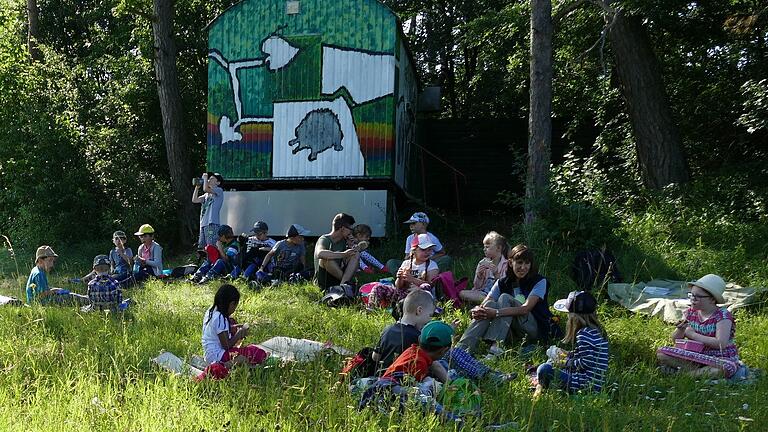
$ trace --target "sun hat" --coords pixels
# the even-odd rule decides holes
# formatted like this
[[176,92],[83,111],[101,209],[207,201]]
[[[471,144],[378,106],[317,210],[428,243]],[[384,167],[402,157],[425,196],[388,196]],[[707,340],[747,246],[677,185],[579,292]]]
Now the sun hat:
[[139,229],[134,235],[138,236],[146,234],[154,234],[155,232],[154,228],[149,224],[143,224]]
[[98,255],[94,258],[93,263],[93,267],[95,267],[101,265],[105,265],[109,266],[110,264],[108,256],[101,254],[103,255]]
[[35,261],[36,261],[42,258],[53,257],[58,257],[58,256],[50,246],[44,245],[42,246],[41,246],[37,249],[36,254]]
[[430,222],[430,221],[426,213],[422,212],[415,212],[407,221],[403,222],[407,224],[413,223],[420,222],[427,224]]
[[114,232],[112,238],[118,238],[127,239],[127,237],[124,231],[119,230]]
[[436,348],[440,348],[450,346],[452,341],[452,336],[454,332],[453,328],[449,325],[441,321],[431,321],[425,325],[422,330],[419,338],[420,344],[427,345]]
[[708,274],[695,281],[694,281],[688,283],[689,288],[695,285],[711,294],[718,304],[724,304],[726,302],[723,296],[726,286],[725,282],[720,276],[713,274]]
[[305,236],[311,233],[311,231],[298,224],[292,224],[288,230],[286,236],[289,237],[301,236]]
[[597,305],[596,299],[589,293],[584,291],[571,291],[567,298],[558,300],[554,303],[553,308],[557,311],[566,313],[570,312],[575,313],[583,313],[587,314],[595,312]]
[[255,233],[260,231],[267,232],[268,230],[268,226],[266,222],[262,221],[257,221],[254,225],[251,231]]
[[412,241],[411,248],[412,249],[418,248],[424,250],[436,246],[431,240],[428,234],[424,233],[426,234],[421,234],[414,236]]

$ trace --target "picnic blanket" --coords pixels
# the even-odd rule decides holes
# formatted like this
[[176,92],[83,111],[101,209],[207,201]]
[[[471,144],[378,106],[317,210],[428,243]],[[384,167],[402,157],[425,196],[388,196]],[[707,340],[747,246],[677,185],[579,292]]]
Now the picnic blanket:
[[354,354],[348,350],[328,343],[323,343],[306,339],[300,339],[278,336],[280,337],[274,337],[257,345],[275,357],[288,361],[300,361],[298,362],[311,361],[319,353],[326,350],[330,350],[338,354],[348,356]]
[[[683,313],[690,305],[690,301],[687,297],[688,289],[688,282],[662,279],[655,279],[646,283],[642,282],[632,284],[628,283],[614,283],[608,285],[608,294],[611,299],[633,312],[661,317],[666,322],[674,323],[682,319]],[[746,306],[752,302],[756,293],[763,289],[743,287],[732,283],[727,283],[724,295],[729,312]]]

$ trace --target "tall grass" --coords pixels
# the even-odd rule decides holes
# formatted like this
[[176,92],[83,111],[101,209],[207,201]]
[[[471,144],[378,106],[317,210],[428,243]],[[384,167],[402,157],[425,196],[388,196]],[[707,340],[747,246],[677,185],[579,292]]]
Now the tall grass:
[[[356,410],[357,399],[336,381],[343,358],[321,357],[309,363],[273,368],[236,370],[226,381],[195,383],[153,367],[149,360],[165,349],[183,357],[202,353],[200,342],[203,311],[211,304],[216,285],[199,286],[180,281],[169,283],[154,281],[125,293],[137,302],[124,315],[79,312],[73,308],[0,307],[0,431],[154,431],[158,430],[231,431],[306,431],[453,430],[454,426],[413,409],[403,414]],[[491,363],[496,369],[520,372],[521,378],[498,388],[482,384],[483,418],[470,418],[465,430],[481,430],[487,424],[513,421],[524,431],[714,431],[765,430],[768,387],[764,378],[753,385],[707,385],[689,378],[661,376],[654,367],[655,349],[667,343],[671,327],[656,319],[636,315],[604,302],[599,311],[611,343],[611,358],[606,390],[600,394],[568,396],[555,390],[532,402],[527,380],[522,376],[526,364],[544,360],[543,349],[528,357],[513,352]],[[250,341],[257,342],[279,335],[333,342],[354,351],[376,343],[379,333],[392,320],[385,311],[368,314],[358,307],[328,309],[317,303],[321,295],[313,286],[280,286],[256,292],[239,283],[243,296],[235,316],[241,322],[252,322]],[[645,280],[651,277],[689,278],[701,275],[733,259],[747,264],[741,272],[735,263],[725,275],[746,285],[766,283],[766,265],[735,248],[724,250],[694,243],[685,248],[681,236],[667,241],[661,225],[621,226],[617,242],[611,244],[627,279]],[[763,306],[737,312],[737,340],[743,359],[753,367],[768,368],[768,317]],[[574,288],[568,271],[575,249],[549,240],[535,245],[543,273],[553,281],[552,299]],[[480,255],[480,232],[452,243],[452,233],[441,237],[456,257],[455,274],[470,275]],[[63,257],[60,268],[50,277],[52,286],[65,284],[67,277],[84,274],[89,260],[83,253]],[[6,271],[11,263],[6,255],[0,261],[4,277],[0,282],[0,294],[17,295],[25,276]],[[375,246],[381,259],[400,255],[400,241]],[[445,320],[461,319],[462,327],[469,323],[465,311],[449,309]],[[511,242],[522,241],[524,233],[509,234]]]

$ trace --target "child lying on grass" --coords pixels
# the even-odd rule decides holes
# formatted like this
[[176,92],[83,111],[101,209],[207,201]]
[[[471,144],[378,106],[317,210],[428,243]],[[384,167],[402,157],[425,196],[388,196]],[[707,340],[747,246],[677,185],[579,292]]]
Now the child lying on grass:
[[231,316],[235,311],[239,303],[240,294],[236,287],[228,284],[224,284],[219,287],[215,295],[213,304],[206,312],[203,319],[202,334],[202,344],[204,352],[204,359],[209,365],[197,379],[201,380],[208,376],[218,379],[226,378],[231,368],[238,364],[260,364],[264,362],[268,355],[265,351],[253,344],[242,347],[242,341],[248,334],[250,324],[237,325]]

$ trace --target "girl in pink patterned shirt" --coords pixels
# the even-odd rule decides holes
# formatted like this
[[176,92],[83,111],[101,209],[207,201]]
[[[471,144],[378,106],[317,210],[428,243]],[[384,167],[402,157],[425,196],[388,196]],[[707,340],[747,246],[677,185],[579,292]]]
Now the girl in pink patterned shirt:
[[684,349],[680,347],[662,347],[657,352],[657,358],[664,371],[674,372],[679,371],[698,377],[732,377],[738,370],[740,366],[737,347],[734,342],[735,324],[732,314],[724,307],[718,307],[718,304],[724,304],[725,281],[717,275],[709,274],[696,281],[689,284],[691,290],[688,295],[692,305],[684,314],[684,320],[679,323],[672,335],[672,340],[685,339],[703,344],[701,352]]

